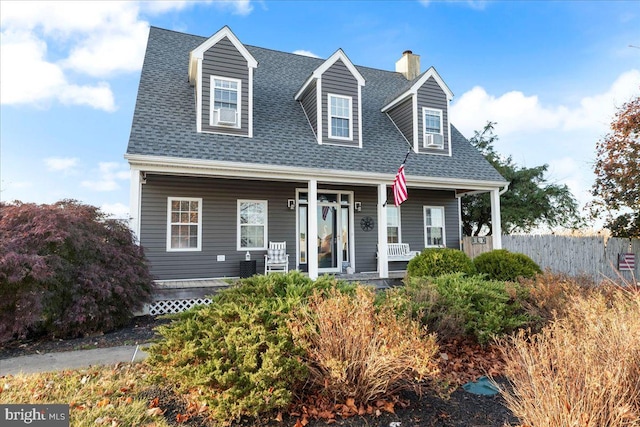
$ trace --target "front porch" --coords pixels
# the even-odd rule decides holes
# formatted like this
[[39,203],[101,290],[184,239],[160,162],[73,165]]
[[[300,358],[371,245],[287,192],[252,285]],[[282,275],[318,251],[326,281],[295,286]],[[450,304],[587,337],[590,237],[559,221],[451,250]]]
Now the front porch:
[[[224,289],[236,283],[240,278],[235,277],[221,279],[217,278],[192,280],[166,280],[156,281],[156,290],[153,296],[153,301],[143,309],[140,315],[158,315],[182,312],[194,306],[211,303],[211,296]],[[383,278],[376,272],[345,274],[334,274],[336,278],[351,282],[359,282],[363,284],[373,286],[376,290],[380,290],[401,285],[406,274],[406,270],[390,271],[387,278]]]

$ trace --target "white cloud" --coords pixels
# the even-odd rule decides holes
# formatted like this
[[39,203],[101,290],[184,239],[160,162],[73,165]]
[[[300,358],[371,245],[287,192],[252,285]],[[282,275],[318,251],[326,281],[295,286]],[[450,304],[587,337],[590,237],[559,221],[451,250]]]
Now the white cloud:
[[88,188],[95,191],[102,192],[114,191],[120,189],[119,181],[130,179],[130,173],[126,164],[113,162],[100,162],[98,169],[96,172],[99,179],[95,180],[85,180],[81,182],[81,186]]
[[44,163],[49,171],[58,172],[62,171],[66,174],[72,173],[74,169],[78,166],[79,160],[78,158],[69,158],[52,157],[44,159]]
[[320,58],[320,56],[310,51],[306,50],[296,50],[292,53],[299,55],[301,55],[316,58]]
[[0,54],[2,58],[0,62],[0,103],[9,105],[26,104],[33,104],[41,106],[54,100],[70,105],[85,105],[107,111],[115,111],[115,103],[112,91],[106,82],[100,82],[95,85],[76,85],[68,82],[60,65],[51,62],[46,60],[47,44],[30,33],[25,32],[3,31],[0,35],[2,39],[0,47]]
[[128,206],[118,202],[112,204],[108,203],[102,204],[100,207],[101,210],[110,217],[118,219],[129,219],[129,208]]
[[583,97],[579,105],[575,106],[557,105],[544,107],[536,95],[526,95],[519,91],[513,91],[497,96],[488,94],[484,88],[478,86],[463,94],[451,107],[452,122],[466,135],[471,135],[473,131],[481,129],[488,121],[497,122],[496,132],[502,137],[517,134],[535,133],[545,130],[589,130],[601,132],[606,129],[617,108],[630,99],[640,89],[640,70],[631,70],[620,75],[605,93]]
[[566,184],[582,207],[591,200],[590,190],[594,181],[593,168],[596,142],[608,132],[610,123],[617,109],[632,97],[640,94],[640,70],[634,69],[621,74],[604,93],[584,95],[574,104],[544,105],[536,95],[527,95],[517,90],[499,95],[489,94],[483,87],[475,87],[461,96],[451,107],[451,121],[465,136],[471,136],[474,130],[481,130],[488,121],[496,122],[495,131],[499,138],[495,145],[497,152],[504,155],[511,155],[517,164],[529,167],[548,164],[550,168],[545,178],[552,183]]

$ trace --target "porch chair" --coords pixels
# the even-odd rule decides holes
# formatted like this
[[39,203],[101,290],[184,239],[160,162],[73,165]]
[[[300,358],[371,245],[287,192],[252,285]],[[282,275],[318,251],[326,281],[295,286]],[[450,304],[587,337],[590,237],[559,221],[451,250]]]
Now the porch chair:
[[272,272],[283,272],[286,274],[288,271],[289,256],[286,252],[286,242],[271,242],[270,240],[268,250],[265,256],[265,275],[266,275]]

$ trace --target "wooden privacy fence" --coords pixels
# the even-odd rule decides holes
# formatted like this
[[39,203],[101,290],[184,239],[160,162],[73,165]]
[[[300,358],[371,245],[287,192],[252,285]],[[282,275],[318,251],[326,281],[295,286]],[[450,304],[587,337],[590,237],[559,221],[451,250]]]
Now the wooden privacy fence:
[[[549,269],[554,272],[565,273],[572,275],[587,275],[598,281],[607,278],[617,278],[621,276],[627,280],[638,279],[639,275],[640,253],[640,239],[614,238],[606,239],[600,236],[590,236],[582,237],[551,235],[502,235],[502,247],[510,251],[526,254],[543,269]],[[464,236],[463,241],[463,249],[467,255],[473,258],[481,253],[492,250],[492,239],[490,235],[485,237],[486,242],[479,241],[476,237]],[[618,271],[620,254],[634,254],[627,259],[634,259],[633,269]]]

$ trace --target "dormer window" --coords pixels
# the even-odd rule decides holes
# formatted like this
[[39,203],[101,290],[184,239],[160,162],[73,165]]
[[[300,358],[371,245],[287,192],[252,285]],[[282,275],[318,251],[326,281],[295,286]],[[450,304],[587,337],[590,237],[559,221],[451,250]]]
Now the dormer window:
[[240,127],[240,111],[239,107],[241,99],[241,81],[236,79],[224,78],[215,76],[211,76],[211,91],[210,126],[217,126]]
[[351,97],[328,94],[329,102],[329,138],[339,139],[352,140],[352,101]]
[[423,148],[431,148],[440,149],[444,148],[443,121],[442,110],[428,108],[424,107],[423,110]]

